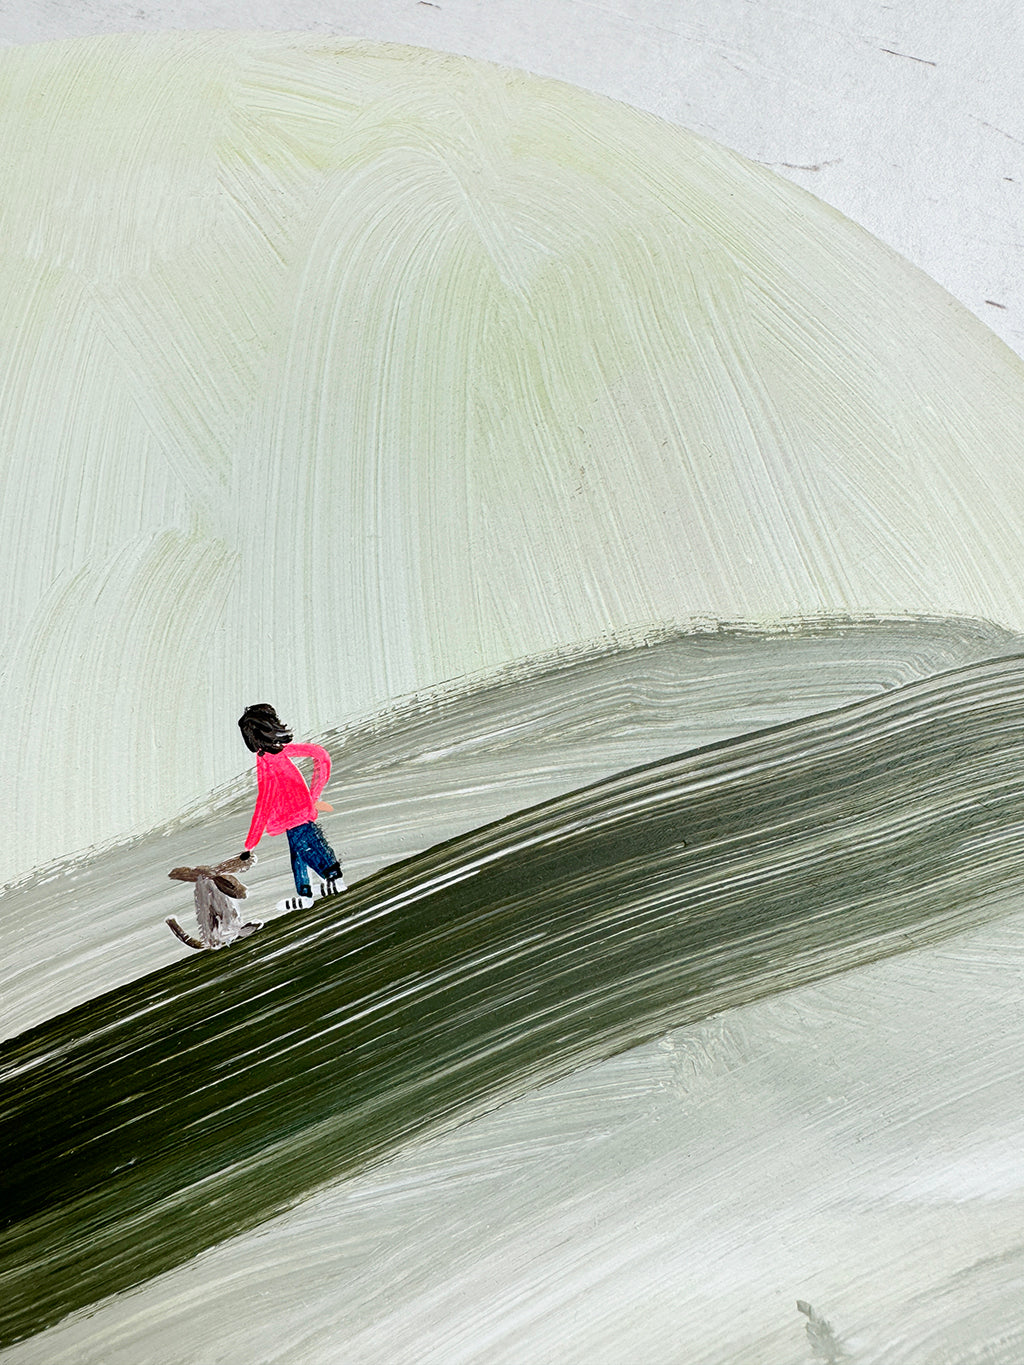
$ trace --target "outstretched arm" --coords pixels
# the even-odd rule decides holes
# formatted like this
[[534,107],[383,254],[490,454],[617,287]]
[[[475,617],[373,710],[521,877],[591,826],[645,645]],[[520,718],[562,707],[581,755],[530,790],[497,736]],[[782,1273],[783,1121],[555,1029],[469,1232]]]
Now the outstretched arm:
[[244,848],[249,851],[257,845],[265,829],[269,815],[269,794],[264,785],[260,784],[258,791],[257,800],[249,831],[246,837]]

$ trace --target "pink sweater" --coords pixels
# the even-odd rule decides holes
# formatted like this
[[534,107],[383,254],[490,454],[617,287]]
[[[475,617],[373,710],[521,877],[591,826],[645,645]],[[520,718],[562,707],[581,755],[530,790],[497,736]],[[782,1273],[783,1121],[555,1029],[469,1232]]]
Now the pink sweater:
[[[293,743],[285,746],[279,753],[258,753],[256,761],[258,792],[256,806],[245,844],[246,849],[254,848],[264,833],[278,835],[295,826],[317,820],[315,804],[330,777],[331,763],[328,753],[318,745]],[[314,758],[314,773],[311,787],[307,787],[305,780],[291,759],[298,756]]]

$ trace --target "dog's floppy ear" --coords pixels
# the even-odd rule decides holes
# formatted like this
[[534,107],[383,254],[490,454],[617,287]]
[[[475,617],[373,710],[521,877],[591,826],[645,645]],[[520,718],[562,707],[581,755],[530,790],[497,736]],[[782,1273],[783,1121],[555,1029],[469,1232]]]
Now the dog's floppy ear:
[[247,858],[236,856],[221,861],[213,870],[217,873],[233,873],[240,872],[255,865],[257,861],[256,855],[252,854]]
[[215,884],[221,892],[233,899],[241,899],[247,897],[247,889],[234,877],[217,871],[213,878]]
[[197,869],[184,867],[178,867],[171,870],[168,875],[172,879],[188,882],[195,882],[200,874],[201,869]]

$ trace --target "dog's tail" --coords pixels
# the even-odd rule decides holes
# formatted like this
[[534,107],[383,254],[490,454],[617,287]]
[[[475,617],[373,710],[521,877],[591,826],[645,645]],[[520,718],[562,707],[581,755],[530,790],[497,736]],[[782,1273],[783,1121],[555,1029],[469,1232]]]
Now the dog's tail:
[[177,938],[191,948],[198,950],[204,950],[204,944],[188,933],[178,922],[175,917],[170,917],[165,920],[168,926]]

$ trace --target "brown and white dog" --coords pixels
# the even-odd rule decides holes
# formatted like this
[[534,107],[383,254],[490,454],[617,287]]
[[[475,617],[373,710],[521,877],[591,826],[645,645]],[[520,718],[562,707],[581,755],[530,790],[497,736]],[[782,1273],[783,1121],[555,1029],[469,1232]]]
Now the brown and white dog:
[[177,867],[169,872],[170,879],[195,883],[194,895],[196,915],[200,938],[196,939],[185,930],[173,916],[165,921],[174,934],[184,943],[196,950],[214,950],[228,945],[239,939],[247,937],[262,927],[262,920],[244,921],[237,903],[247,896],[247,889],[233,874],[253,865],[256,861],[255,855],[230,858],[213,867],[201,866],[193,868]]

